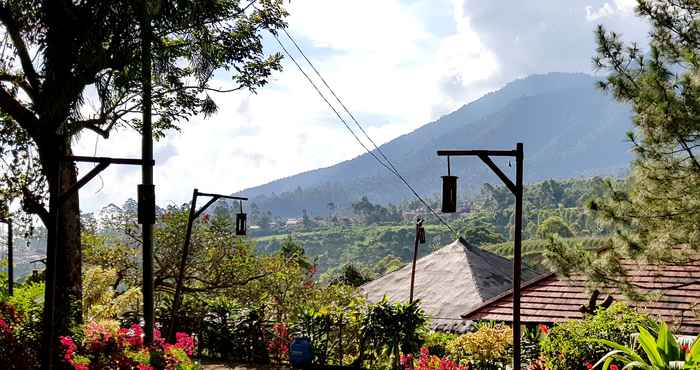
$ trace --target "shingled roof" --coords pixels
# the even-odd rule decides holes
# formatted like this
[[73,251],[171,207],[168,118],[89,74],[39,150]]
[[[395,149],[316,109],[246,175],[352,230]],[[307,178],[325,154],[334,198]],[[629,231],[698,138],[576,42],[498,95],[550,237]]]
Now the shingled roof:
[[[617,301],[623,301],[671,324],[679,334],[688,334],[695,335],[700,333],[700,320],[695,311],[700,303],[700,266],[692,264],[682,265],[656,264],[641,264],[625,261],[623,265],[634,284],[640,286],[641,293],[652,293],[653,300],[638,302],[630,302],[621,293],[619,289],[609,286],[600,288],[599,303],[610,295]],[[526,284],[522,289],[521,298],[521,321],[525,324],[552,323],[583,318],[580,307],[588,304],[592,294],[586,288],[586,278],[579,274],[566,278],[561,278],[552,273]],[[510,322],[512,309],[512,289],[467,311],[462,317],[468,320],[490,320]]]
[[[505,258],[471,245],[462,240],[456,241],[418,260],[416,266],[416,272],[414,290],[414,299],[420,299],[421,306],[431,318],[431,329],[436,330],[462,333],[469,329],[471,321],[463,319],[461,315],[491,298],[512,288],[512,262]],[[370,302],[378,302],[385,296],[392,301],[408,302],[410,290],[411,264],[403,268],[363,285],[360,289]],[[537,277],[537,272],[528,268],[523,268],[523,282]]]

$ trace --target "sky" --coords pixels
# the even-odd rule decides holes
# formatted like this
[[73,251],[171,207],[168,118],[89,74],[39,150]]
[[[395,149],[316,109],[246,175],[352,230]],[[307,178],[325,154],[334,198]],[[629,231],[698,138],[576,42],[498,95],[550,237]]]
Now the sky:
[[[599,23],[620,33],[625,40],[645,42],[648,24],[634,14],[635,0],[497,0],[295,0],[288,3],[288,30],[317,68],[378,144],[414,130],[511,81],[531,74],[551,72],[592,72],[591,58],[595,49],[593,31]],[[319,167],[326,167],[362,154],[363,150],[287,57],[283,62],[284,70],[274,75],[270,83],[253,94],[246,91],[215,95],[220,110],[212,118],[195,117],[181,124],[182,132],[172,132],[155,144],[155,180],[158,205],[163,206],[188,202],[195,187],[204,192],[231,193]],[[140,180],[140,169],[132,166],[111,166],[80,191],[82,212],[94,212],[111,203],[121,205],[127,198],[136,198],[136,187]],[[140,138],[135,132],[120,130],[106,140],[85,132],[75,141],[75,155],[140,157]],[[230,77],[222,72],[217,74],[213,86],[230,87]],[[268,52],[282,52],[274,40],[266,36],[265,45]],[[290,41],[282,38],[289,51],[294,51]],[[80,173],[86,173],[91,167],[80,165]]]

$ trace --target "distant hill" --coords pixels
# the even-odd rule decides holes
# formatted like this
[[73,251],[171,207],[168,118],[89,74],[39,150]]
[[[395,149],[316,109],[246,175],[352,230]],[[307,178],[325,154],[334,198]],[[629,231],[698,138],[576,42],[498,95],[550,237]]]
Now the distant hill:
[[[631,159],[630,146],[625,140],[625,132],[631,129],[631,110],[597,90],[594,85],[596,78],[585,74],[550,73],[543,75],[535,75],[514,81],[497,91],[493,92],[411,132],[382,145],[382,149],[406,178],[422,195],[431,196],[440,191],[440,177],[446,173],[445,159],[436,157],[437,149],[513,149],[516,142],[523,142],[525,150],[525,181],[530,182],[551,178],[568,178],[580,176],[618,174],[626,169]],[[374,203],[397,203],[413,197],[403,184],[366,153],[353,159],[328,167],[305,172],[242,191],[262,210],[269,210],[279,216],[299,216],[304,208],[317,215],[327,214],[326,205],[331,201],[339,208],[345,207],[365,195]],[[453,173],[460,177],[460,187],[467,191],[477,189],[485,182],[500,185],[500,181],[477,159],[455,158],[452,162]],[[507,159],[499,159],[497,164],[512,174],[515,167],[509,168]]]

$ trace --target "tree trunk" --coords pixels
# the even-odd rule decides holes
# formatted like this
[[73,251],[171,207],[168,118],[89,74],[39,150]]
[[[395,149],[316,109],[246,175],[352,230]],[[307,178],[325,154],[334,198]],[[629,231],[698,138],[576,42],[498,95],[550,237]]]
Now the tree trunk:
[[[44,347],[45,353],[52,357],[50,361],[54,363],[53,368],[63,368],[61,361],[63,349],[58,345],[58,337],[71,335],[70,329],[82,322],[82,309],[81,240],[79,198],[77,192],[59,204],[58,224],[56,228],[51,218],[48,225],[47,258],[54,253],[56,262],[55,277],[55,294],[53,308],[53,320],[49,320],[46,304],[44,310],[44,323],[46,328],[52,327],[53,334],[51,338],[44,338],[44,346],[53,343],[53,352]],[[62,140],[54,138],[51,142],[39,147],[43,170],[51,193],[62,194],[77,183],[77,169],[72,162],[65,162],[60,159],[72,153],[69,144],[61,144]],[[45,290],[45,303],[50,300],[49,289]],[[47,289],[51,274],[47,272]],[[54,246],[56,250],[48,250]],[[51,265],[47,259],[47,267]],[[55,170],[58,165],[59,171]],[[56,242],[52,243],[53,238]]]

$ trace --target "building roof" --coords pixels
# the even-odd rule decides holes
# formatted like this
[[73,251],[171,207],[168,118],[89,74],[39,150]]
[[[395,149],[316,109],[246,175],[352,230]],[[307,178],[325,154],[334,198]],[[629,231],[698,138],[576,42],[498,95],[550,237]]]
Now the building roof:
[[[414,298],[421,300],[421,306],[431,319],[431,329],[454,332],[465,332],[470,328],[471,321],[462,319],[461,314],[480,305],[485,301],[502,293],[512,287],[512,262],[505,258],[470,245],[462,240],[458,240],[417,260],[414,289]],[[392,301],[408,301],[410,293],[411,263],[403,268],[363,285],[360,289],[370,302],[380,301],[385,296]],[[537,276],[536,271],[526,268],[523,271],[523,280],[526,281]]]
[[[700,321],[696,311],[700,302],[700,265],[641,264],[629,261],[622,262],[632,283],[639,286],[640,293],[649,293],[650,299],[642,302],[630,302],[617,287],[607,286],[599,288],[600,294],[597,303],[600,304],[609,294],[616,301],[625,301],[631,306],[639,308],[647,313],[672,325],[679,334],[698,334],[700,330]],[[521,322],[525,324],[552,323],[583,318],[580,307],[589,305],[592,293],[586,288],[587,280],[582,274],[575,274],[568,278],[561,278],[552,273],[530,282],[523,287],[521,293]],[[512,318],[512,289],[467,311],[462,317],[468,320],[491,320],[509,322]]]

